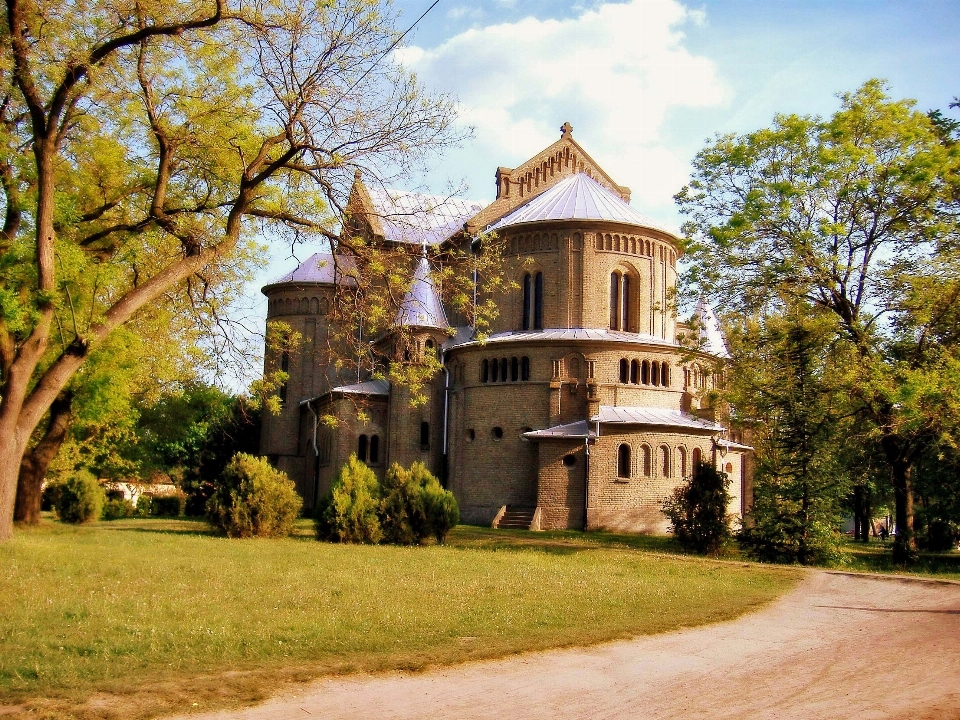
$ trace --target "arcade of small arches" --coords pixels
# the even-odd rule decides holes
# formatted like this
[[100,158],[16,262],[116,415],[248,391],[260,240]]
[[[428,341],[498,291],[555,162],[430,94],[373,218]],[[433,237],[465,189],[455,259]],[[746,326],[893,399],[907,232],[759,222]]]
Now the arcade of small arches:
[[600,178],[579,158],[576,152],[566,147],[543,160],[535,167],[514,180],[510,171],[499,169],[497,174],[498,192],[497,197],[510,197],[511,185],[516,185],[521,198],[539,188],[540,184],[564,169],[570,169],[574,172],[584,173],[600,183]]
[[311,314],[320,314],[325,315],[329,313],[330,309],[330,304],[327,298],[314,297],[290,298],[275,298],[268,301],[269,314],[272,316],[298,314],[302,315]]
[[625,358],[621,358],[619,362],[619,383],[624,384],[635,384],[666,387],[670,387],[670,366],[668,362],[664,361],[639,360],[635,359],[629,361]]
[[357,454],[357,459],[365,463],[372,465],[380,464],[380,439],[378,435],[374,434],[369,436],[365,434],[361,434],[358,439]]
[[530,380],[530,359],[526,356],[520,357],[512,356],[509,360],[505,357],[488,359],[483,359],[480,364],[480,383],[514,382]]
[[679,478],[686,478],[689,474],[702,460],[701,448],[694,448],[690,454],[684,446],[678,446],[674,450],[664,443],[655,449],[644,442],[638,448],[635,468],[633,447],[625,442],[618,445],[617,452],[617,480],[626,481],[637,475],[648,478],[653,477],[672,478],[676,469]]
[[671,265],[675,265],[677,258],[676,251],[649,239],[638,236],[603,233],[597,233],[594,241],[596,250],[629,254],[657,258],[662,262],[667,262]]

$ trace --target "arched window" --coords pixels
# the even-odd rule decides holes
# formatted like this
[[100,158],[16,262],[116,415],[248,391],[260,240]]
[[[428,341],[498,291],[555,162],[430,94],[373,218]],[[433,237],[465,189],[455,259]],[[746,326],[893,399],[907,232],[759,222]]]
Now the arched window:
[[420,425],[420,446],[422,451],[429,450],[430,444],[430,427],[429,422],[423,421]]
[[[290,359],[289,352],[285,350],[281,353],[280,370],[285,373],[288,373],[289,369]],[[279,396],[281,401],[285,402],[287,398],[288,379],[285,379],[279,389]]]
[[655,386],[659,385],[660,375],[660,361],[653,361],[651,367],[651,384]]
[[630,446],[624,443],[619,445],[617,459],[617,475],[621,478],[629,478],[631,469]]
[[647,360],[643,360],[641,368],[641,383],[644,385],[648,385],[650,382],[650,362]]
[[532,293],[533,294],[532,280],[531,275],[528,273],[523,276],[523,284],[522,288],[523,296],[522,325],[522,330],[529,330],[531,323]]
[[377,464],[379,461],[379,435],[373,435],[370,437],[369,450],[369,460],[371,464]]
[[507,358],[500,358],[500,378],[501,382],[506,382],[508,379],[508,363]]
[[651,468],[652,461],[651,454],[651,449],[644,444],[641,449],[641,466],[642,474],[646,477],[650,477],[652,473]]
[[668,387],[670,384],[670,377],[669,364],[666,362],[662,362],[661,367],[660,382],[661,386]]
[[618,272],[613,272],[610,277],[610,329],[615,330],[620,330],[620,283],[621,277]]
[[621,280],[620,324],[619,325],[620,329],[627,331],[633,331],[631,324],[631,286],[629,274],[623,274]]
[[659,450],[659,471],[661,476],[669,478],[673,474],[671,473],[670,452],[669,447],[662,445]]
[[499,376],[499,362],[495,357],[491,362],[491,382],[498,382]]
[[677,451],[679,466],[680,477],[683,478],[687,477],[688,470],[687,465],[687,454],[685,448],[679,447]]
[[489,374],[489,364],[487,359],[483,359],[481,363],[480,374],[480,380],[482,384],[488,382]]
[[530,380],[530,362],[528,357],[524,356],[521,360],[521,380],[526,381]]
[[364,434],[360,434],[358,441],[358,446],[357,457],[362,462],[366,462],[368,455],[368,437]]
[[691,469],[690,471],[691,475],[697,475],[699,466],[702,462],[702,457],[700,448],[694,448],[692,452],[691,465]]
[[543,298],[544,294],[543,277],[542,273],[538,272],[535,276],[534,281],[534,296],[533,319],[533,329],[538,330],[543,330]]
[[619,382],[625,384],[628,380],[628,361],[625,359],[621,359],[619,362]]
[[630,368],[630,382],[633,384],[638,384],[639,380],[639,362],[635,359],[631,361]]
[[510,361],[510,377],[511,381],[516,382],[519,378],[519,362],[517,357],[512,357]]

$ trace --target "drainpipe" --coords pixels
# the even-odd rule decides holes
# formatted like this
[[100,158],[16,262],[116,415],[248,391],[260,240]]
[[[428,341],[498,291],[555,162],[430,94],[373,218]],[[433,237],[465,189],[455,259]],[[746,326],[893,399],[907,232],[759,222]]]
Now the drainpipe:
[[446,351],[443,355],[443,368],[445,376],[444,393],[443,424],[443,433],[442,450],[443,454],[442,467],[442,474],[444,481],[444,487],[446,486],[448,471],[448,429],[450,373],[446,361]]
[[312,473],[314,482],[314,493],[313,508],[317,507],[319,491],[319,479],[318,475],[319,467],[319,453],[317,445],[317,434],[319,419],[317,414],[313,408],[309,399],[306,403],[308,409],[313,416],[313,421],[312,444],[315,460]]
[[584,484],[585,490],[585,500],[584,502],[585,508],[584,531],[588,528],[589,494],[590,453],[589,440],[589,425],[585,439],[585,480]]

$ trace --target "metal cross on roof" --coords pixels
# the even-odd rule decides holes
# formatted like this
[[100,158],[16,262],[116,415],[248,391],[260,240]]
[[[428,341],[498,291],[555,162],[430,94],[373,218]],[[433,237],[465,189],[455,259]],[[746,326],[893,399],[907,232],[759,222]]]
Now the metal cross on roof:
[[569,122],[565,122],[561,127],[562,134],[562,138],[567,138],[572,137],[573,126]]

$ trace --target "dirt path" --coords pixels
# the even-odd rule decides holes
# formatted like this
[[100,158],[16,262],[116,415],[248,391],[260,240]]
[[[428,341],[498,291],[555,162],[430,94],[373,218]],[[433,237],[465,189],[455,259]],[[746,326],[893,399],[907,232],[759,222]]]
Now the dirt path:
[[560,650],[476,663],[415,674],[398,673],[322,680],[294,695],[282,696],[248,710],[189,716],[190,720],[288,720],[293,718],[466,719],[500,717],[535,719],[651,718],[751,718],[784,720],[906,718],[913,720],[957,720],[960,716],[960,584],[952,584],[814,572],[796,589],[767,609],[731,622],[587,648]]

